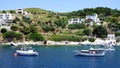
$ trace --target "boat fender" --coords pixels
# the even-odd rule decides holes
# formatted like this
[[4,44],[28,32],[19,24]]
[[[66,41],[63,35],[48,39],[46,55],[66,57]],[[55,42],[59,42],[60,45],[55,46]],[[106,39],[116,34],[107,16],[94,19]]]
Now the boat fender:
[[17,55],[15,52],[14,54],[15,58]]

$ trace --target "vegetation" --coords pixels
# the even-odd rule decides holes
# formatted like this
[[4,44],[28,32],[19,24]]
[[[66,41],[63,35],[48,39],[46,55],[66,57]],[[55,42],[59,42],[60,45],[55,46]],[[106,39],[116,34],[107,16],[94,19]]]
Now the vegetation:
[[94,42],[95,40],[95,38],[89,38],[89,40],[90,42]]
[[[13,41],[13,38],[17,40],[21,40],[22,39],[22,36],[23,34],[25,38],[26,36],[28,40],[39,41],[44,40],[44,37],[46,40],[63,41],[63,40],[70,41],[80,41],[85,39],[88,38],[92,31],[93,36],[96,37],[102,38],[106,38],[107,34],[110,33],[114,33],[117,35],[115,36],[120,36],[120,32],[119,34],[120,28],[120,10],[108,8],[109,7],[98,7],[94,8],[86,8],[82,10],[75,11],[66,13],[61,13],[49,11],[37,8],[29,8],[23,9],[29,13],[27,15],[23,14],[17,14],[16,15],[15,10],[5,10],[1,11],[1,13],[5,13],[8,12],[12,13],[15,18],[14,19],[11,24],[10,22],[11,28],[9,28],[13,31],[8,30],[4,28],[1,29],[1,32],[4,39],[2,40],[12,39]],[[78,23],[74,24],[68,24],[68,20],[72,18],[83,18],[85,19],[86,15],[87,15],[91,14],[98,14],[99,19],[100,18],[102,25],[98,26],[93,21],[93,26],[90,26],[90,21],[86,20],[85,20],[86,21],[81,23],[83,24]],[[103,23],[106,22],[105,24]],[[92,40],[94,41],[93,38]],[[19,37],[20,35],[21,37]]]
[[107,29],[105,27],[101,26],[96,26],[93,30],[93,35],[95,35],[97,37],[102,38],[106,38],[107,36]]
[[84,29],[85,27],[85,25],[83,24],[78,23],[74,24],[70,24],[68,27],[68,29]]
[[18,30],[18,27],[16,26],[11,26],[11,30],[16,31]]
[[1,29],[1,33],[3,33],[7,32],[7,29],[3,28]]
[[14,41],[16,38],[16,42],[18,40],[22,40],[23,37],[22,34],[12,31],[8,31],[9,32],[6,32],[3,34],[3,38],[8,41]]
[[29,39],[35,41],[43,41],[44,39],[42,35],[37,33],[30,33],[29,35]]

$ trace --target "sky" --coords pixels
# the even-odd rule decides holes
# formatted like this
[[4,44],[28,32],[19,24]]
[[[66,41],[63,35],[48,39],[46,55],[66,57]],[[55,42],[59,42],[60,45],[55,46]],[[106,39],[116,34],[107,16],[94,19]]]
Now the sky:
[[117,9],[120,10],[119,3],[120,5],[120,0],[1,0],[0,3],[1,7],[0,5],[0,10],[10,10],[22,8],[39,8],[52,11],[57,12],[70,12],[85,9],[83,8],[88,8],[103,7],[108,7],[113,9]]

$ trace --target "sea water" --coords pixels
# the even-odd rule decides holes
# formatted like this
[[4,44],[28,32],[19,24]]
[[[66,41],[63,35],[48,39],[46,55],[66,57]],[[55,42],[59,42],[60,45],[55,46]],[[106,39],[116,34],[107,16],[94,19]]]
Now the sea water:
[[4,46],[0,46],[0,68],[120,68],[120,47],[115,47],[116,49],[116,51],[112,52],[107,52],[105,56],[103,57],[91,57],[79,56],[75,56],[73,52],[73,50],[80,49],[84,49],[88,46],[33,46],[33,49],[37,51],[38,53],[39,51],[39,55],[37,56],[14,56],[15,51],[21,47],[18,47]]

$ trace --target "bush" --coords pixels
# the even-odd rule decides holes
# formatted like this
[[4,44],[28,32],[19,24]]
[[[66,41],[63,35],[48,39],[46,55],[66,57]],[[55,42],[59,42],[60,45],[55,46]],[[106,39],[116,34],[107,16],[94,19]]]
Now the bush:
[[18,29],[18,27],[16,26],[11,26],[11,28],[13,31],[17,31]]
[[89,36],[91,32],[91,30],[87,28],[83,30],[84,35],[85,35]]
[[43,41],[44,39],[44,38],[41,34],[35,33],[30,33],[29,35],[29,39],[35,41]]
[[22,34],[14,32],[15,31],[7,31],[9,32],[5,32],[3,35],[3,38],[9,41],[13,41],[15,37],[16,40],[21,40],[23,38]]
[[7,32],[7,29],[3,28],[1,29],[1,33],[3,33]]
[[89,38],[89,40],[90,42],[94,42],[95,40],[95,38]]
[[115,35],[116,36],[120,36],[120,32],[116,32]]
[[85,27],[85,25],[83,24],[78,23],[74,24],[70,24],[68,27],[68,29],[84,29]]

